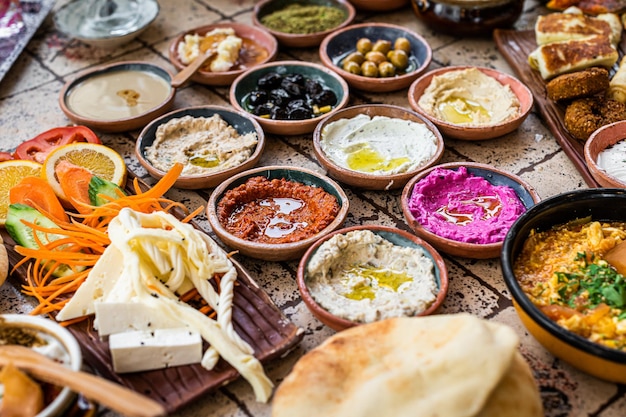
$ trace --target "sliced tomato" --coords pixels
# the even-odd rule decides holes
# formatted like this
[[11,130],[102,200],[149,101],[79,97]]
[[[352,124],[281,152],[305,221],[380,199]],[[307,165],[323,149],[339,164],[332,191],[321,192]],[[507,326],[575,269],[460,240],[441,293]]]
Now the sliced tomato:
[[0,152],[0,162],[14,159],[12,154],[8,152]]
[[76,142],[87,142],[100,144],[101,142],[97,135],[90,129],[85,126],[71,126],[67,127],[60,127],[49,130],[40,134],[34,138],[20,144],[16,149],[14,155],[15,159],[33,160],[42,164],[46,157],[55,147]]

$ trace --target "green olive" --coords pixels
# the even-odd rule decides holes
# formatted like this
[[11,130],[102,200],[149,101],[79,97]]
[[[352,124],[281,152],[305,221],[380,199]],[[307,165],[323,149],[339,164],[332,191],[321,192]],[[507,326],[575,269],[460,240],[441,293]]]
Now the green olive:
[[362,64],[365,60],[365,56],[360,52],[356,51],[349,54],[343,61],[344,65],[347,62],[354,62],[358,64],[358,65]]
[[370,61],[365,61],[361,66],[361,73],[363,76],[375,78],[378,77],[378,66],[374,63]]
[[408,54],[410,54],[411,50],[411,46],[410,42],[407,38],[403,37],[400,37],[395,40],[394,45],[394,49],[397,50],[402,50]]
[[381,77],[394,77],[396,73],[396,67],[390,62],[386,62],[379,63],[378,69],[380,78]]
[[365,60],[368,61],[372,62],[377,65],[378,65],[382,62],[388,61],[387,60],[386,56],[382,53],[377,51],[369,51],[365,56]]
[[377,51],[382,53],[385,54],[391,49],[391,42],[387,40],[377,40],[372,47],[372,51]]
[[408,55],[402,50],[393,50],[388,55],[389,61],[399,70],[405,70],[408,66],[409,62]]
[[359,63],[352,61],[344,61],[343,66],[343,70],[353,74],[360,75],[361,73],[361,66]]
[[361,54],[365,54],[368,52],[372,50],[372,43],[370,39],[366,38],[362,38],[357,41],[356,46],[357,51],[363,53]]

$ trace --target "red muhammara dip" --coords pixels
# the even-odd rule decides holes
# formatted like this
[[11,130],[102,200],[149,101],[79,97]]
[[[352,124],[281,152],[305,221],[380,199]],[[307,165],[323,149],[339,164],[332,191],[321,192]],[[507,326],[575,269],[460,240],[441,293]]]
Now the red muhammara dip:
[[333,222],[340,208],[336,198],[321,188],[283,179],[269,179],[259,176],[250,178],[243,184],[226,192],[216,207],[219,222],[233,235],[246,240],[274,244],[300,241],[316,234]]
[[484,244],[501,242],[505,237],[512,223],[525,211],[525,207],[512,188],[505,186],[495,186],[484,178],[469,174],[464,166],[456,170],[436,168],[416,184],[409,201],[409,209],[417,221],[426,229],[442,237],[462,242]]

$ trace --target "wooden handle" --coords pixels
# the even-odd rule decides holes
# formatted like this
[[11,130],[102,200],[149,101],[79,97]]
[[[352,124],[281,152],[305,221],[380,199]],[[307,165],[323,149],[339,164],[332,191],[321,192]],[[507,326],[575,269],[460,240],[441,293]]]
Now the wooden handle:
[[162,405],[151,399],[120,385],[92,374],[74,371],[49,359],[42,355],[27,348],[19,346],[2,346],[0,350],[0,365],[5,365],[11,362],[17,367],[26,371],[39,380],[57,385],[69,387],[73,391],[78,392],[104,406],[129,417],[157,417],[166,415],[166,411]]
[[172,87],[177,88],[183,85],[194,73],[198,71],[203,64],[216,53],[215,50],[210,49],[203,53],[205,54],[199,56],[187,66],[179,72],[172,78],[171,83]]

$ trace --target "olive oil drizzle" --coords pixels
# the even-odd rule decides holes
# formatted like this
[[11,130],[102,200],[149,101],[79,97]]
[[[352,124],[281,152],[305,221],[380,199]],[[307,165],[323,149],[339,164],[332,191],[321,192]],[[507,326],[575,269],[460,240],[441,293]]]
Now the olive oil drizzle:
[[354,300],[372,299],[376,298],[376,292],[373,285],[375,281],[378,287],[385,288],[397,293],[402,284],[413,281],[414,278],[404,272],[398,271],[383,267],[369,266],[355,266],[344,272],[345,277],[355,276],[361,279],[359,284],[353,287],[351,291],[343,294],[346,298]]

